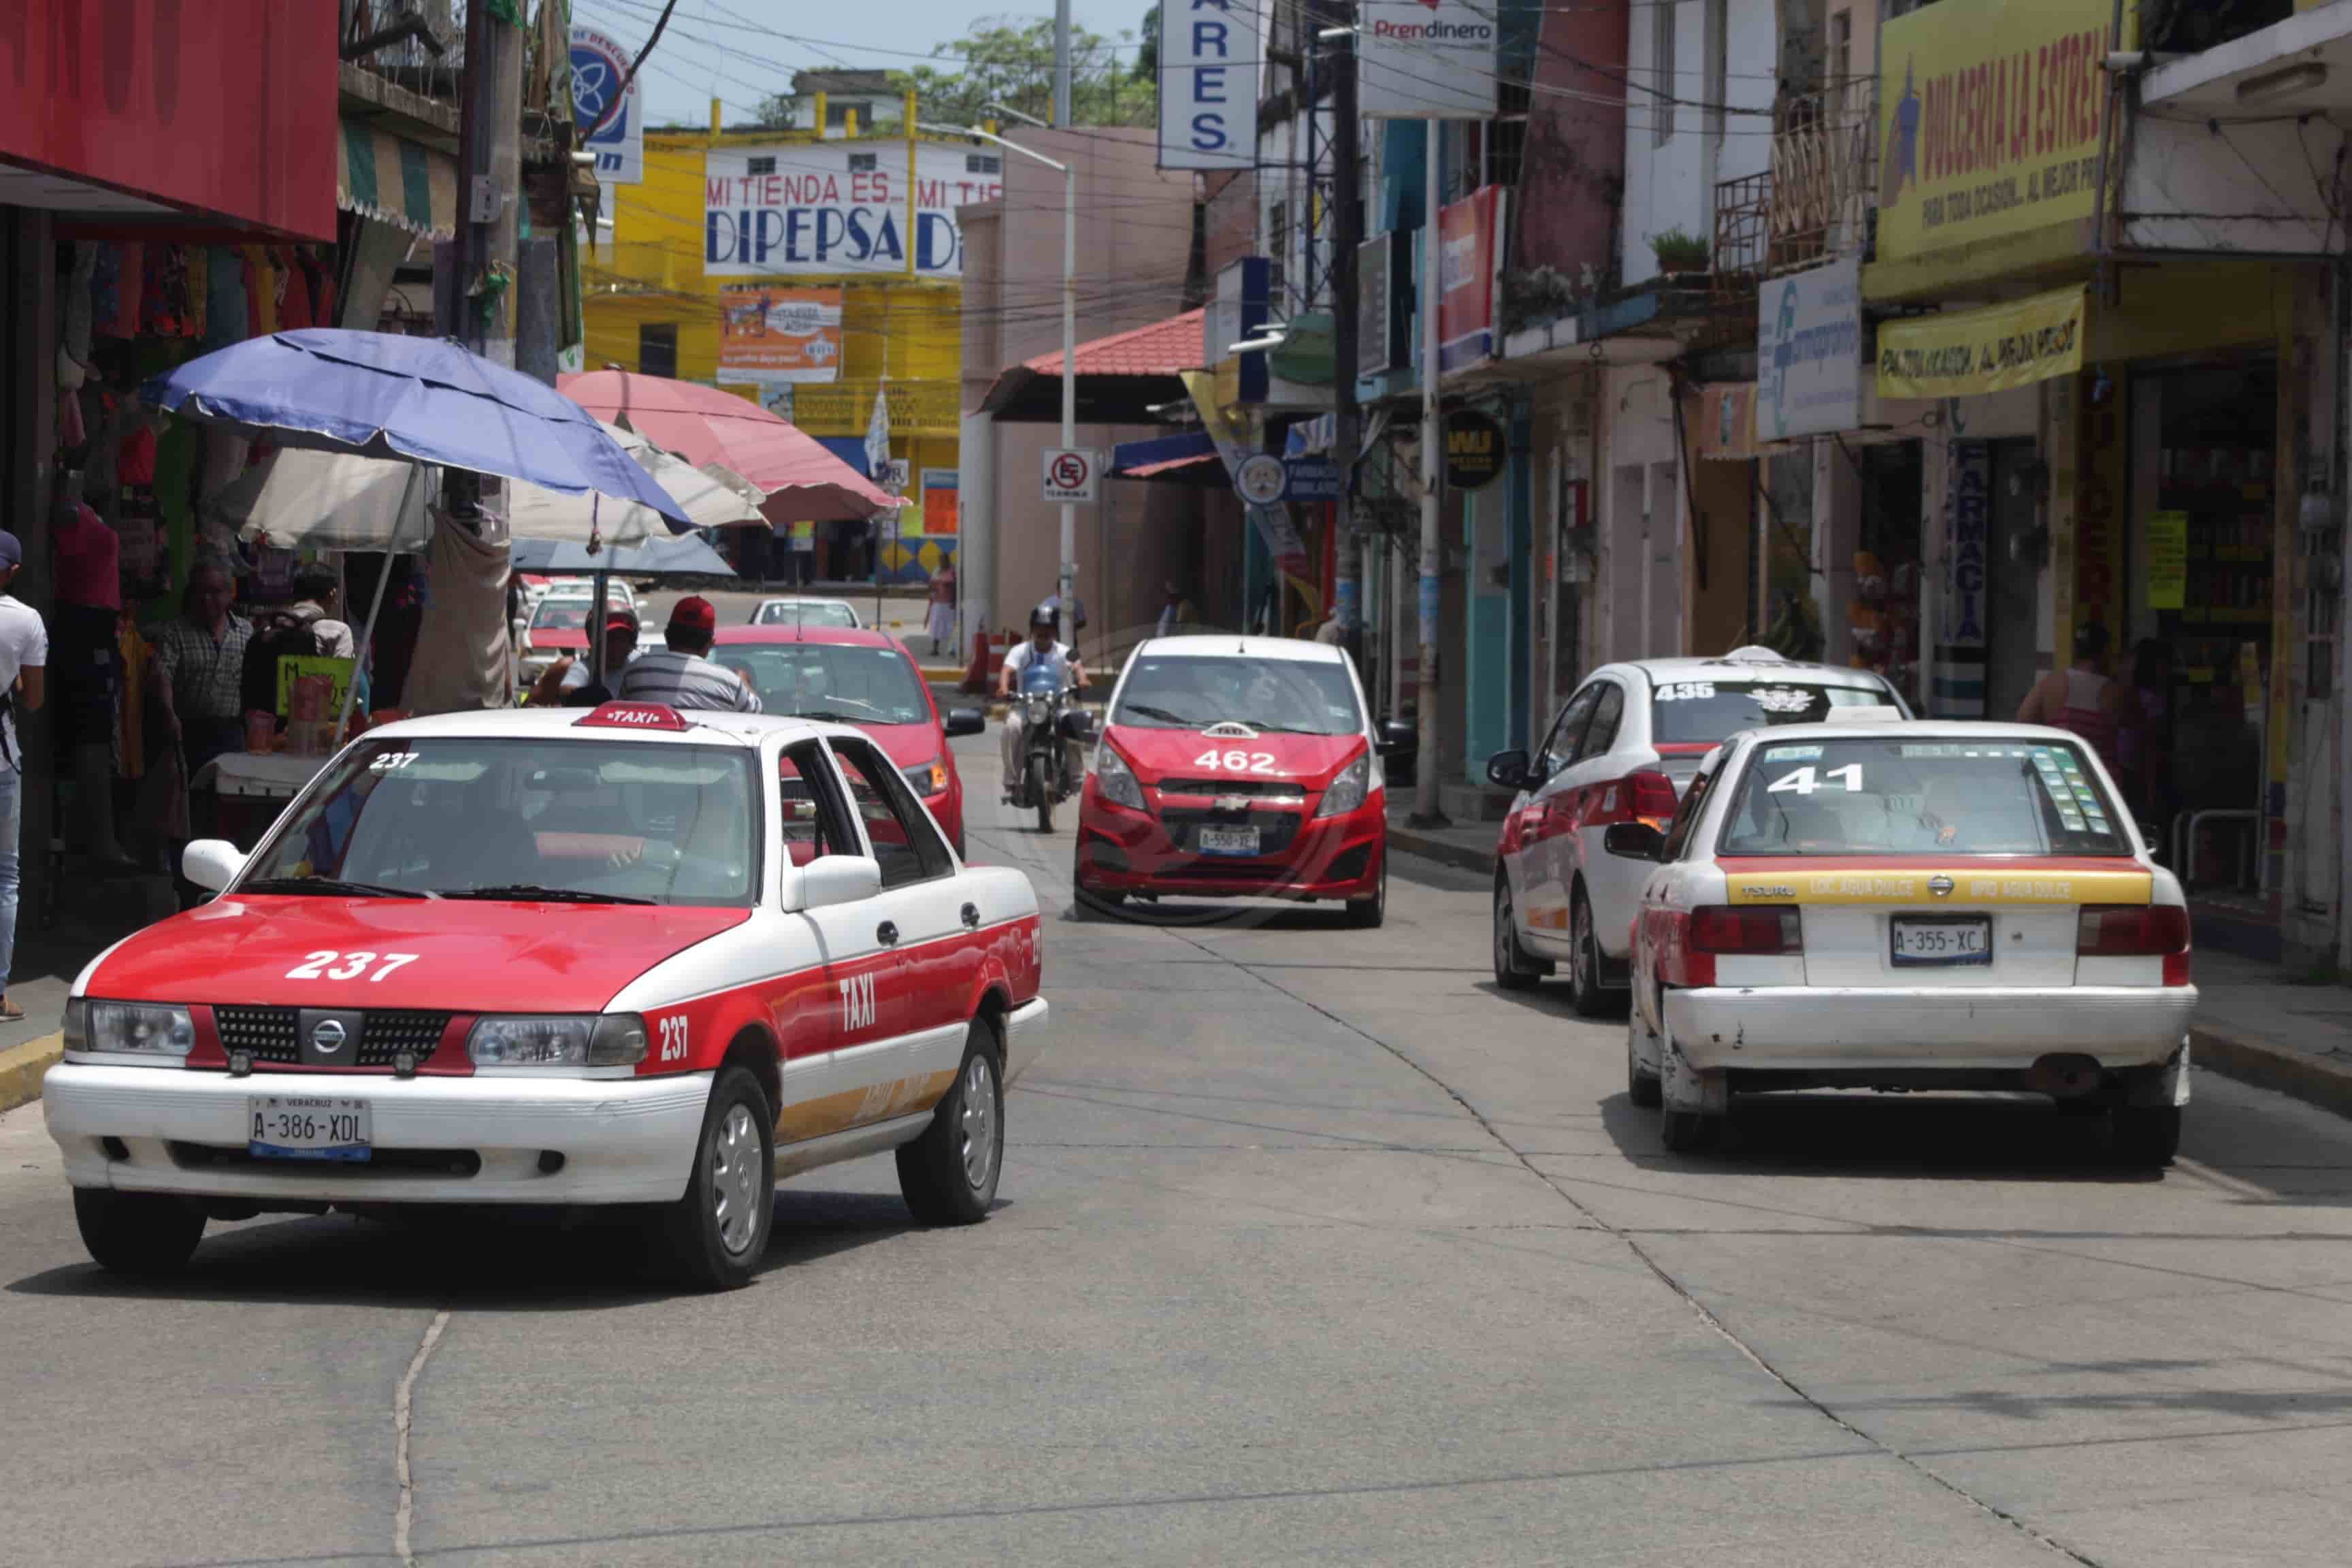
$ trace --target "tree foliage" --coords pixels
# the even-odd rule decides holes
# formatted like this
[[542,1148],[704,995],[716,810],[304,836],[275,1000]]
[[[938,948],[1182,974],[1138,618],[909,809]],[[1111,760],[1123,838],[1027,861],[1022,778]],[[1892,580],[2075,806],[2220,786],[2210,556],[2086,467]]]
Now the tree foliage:
[[[941,63],[919,65],[906,76],[918,93],[924,120],[971,124],[993,116],[983,106],[994,101],[1044,120],[1051,120],[1054,94],[1054,27],[1051,20],[1001,16],[976,19],[964,37],[934,48]],[[1132,60],[1122,61],[1122,48],[1131,55],[1135,33],[1124,30],[1113,39],[1074,26],[1072,33],[1072,119],[1076,125],[1150,125],[1156,122],[1155,73],[1137,72]]]

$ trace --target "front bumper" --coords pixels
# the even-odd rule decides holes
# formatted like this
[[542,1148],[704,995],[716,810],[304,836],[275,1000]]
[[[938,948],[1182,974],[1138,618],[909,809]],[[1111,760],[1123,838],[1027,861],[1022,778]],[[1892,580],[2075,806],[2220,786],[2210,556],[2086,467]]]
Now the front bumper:
[[[714,1075],[605,1079],[501,1076],[399,1079],[373,1075],[256,1075],[239,1078],[205,1071],[68,1062],[51,1068],[42,1092],[47,1124],[64,1156],[68,1180],[77,1187],[293,1203],[440,1203],[599,1205],[671,1201],[685,1192]],[[287,1092],[349,1097],[371,1107],[373,1162],[347,1164],[251,1160],[247,1156],[248,1097]],[[560,1170],[542,1170],[548,1152],[563,1156]],[[124,1157],[110,1157],[104,1140],[119,1140]]]
[[1694,1070],[1837,1072],[1859,1068],[2021,1071],[2043,1057],[2060,1053],[2089,1055],[2105,1070],[2161,1066],[2181,1047],[2198,997],[2195,987],[2068,987],[2051,988],[1951,988],[1708,987],[1668,990],[1664,1013],[1673,1044]]
[[1050,1008],[1042,995],[1013,1010],[1003,1020],[1005,1052],[1004,1086],[1011,1087],[1041,1053],[1049,1040]]
[[1324,818],[1311,818],[1304,811],[1264,810],[1230,814],[1234,826],[1258,825],[1267,832],[1278,817],[1295,818],[1295,826],[1284,825],[1288,839],[1275,852],[1252,858],[1201,855],[1183,848],[1158,816],[1101,802],[1090,779],[1081,806],[1076,859],[1076,881],[1082,891],[1206,897],[1265,897],[1313,900],[1369,900],[1378,889],[1385,852],[1385,805],[1379,791],[1366,806]]

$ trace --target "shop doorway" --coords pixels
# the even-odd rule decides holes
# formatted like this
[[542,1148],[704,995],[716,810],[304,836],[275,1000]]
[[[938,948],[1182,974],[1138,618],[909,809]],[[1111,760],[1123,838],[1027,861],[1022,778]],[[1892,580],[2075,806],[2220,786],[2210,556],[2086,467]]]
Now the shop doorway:
[[2040,479],[2036,441],[2027,438],[1989,442],[1990,489],[1987,548],[1985,709],[1983,716],[1991,721],[2012,721],[2040,674],[2034,628],[2039,625],[2039,552],[2032,544],[2038,521]]

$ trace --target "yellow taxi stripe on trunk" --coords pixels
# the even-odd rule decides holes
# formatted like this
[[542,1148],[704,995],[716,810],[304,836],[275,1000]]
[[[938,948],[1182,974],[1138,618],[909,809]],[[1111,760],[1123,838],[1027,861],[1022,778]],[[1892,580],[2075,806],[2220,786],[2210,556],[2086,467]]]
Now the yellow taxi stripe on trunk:
[[[1955,867],[1798,872],[1766,875],[1740,874],[1727,878],[1727,901],[1732,904],[1880,905],[1896,903],[1927,905],[2047,905],[2147,904],[2152,896],[2152,878],[2147,871],[1972,868]],[[1931,884],[1947,879],[1950,889],[1940,894]]]

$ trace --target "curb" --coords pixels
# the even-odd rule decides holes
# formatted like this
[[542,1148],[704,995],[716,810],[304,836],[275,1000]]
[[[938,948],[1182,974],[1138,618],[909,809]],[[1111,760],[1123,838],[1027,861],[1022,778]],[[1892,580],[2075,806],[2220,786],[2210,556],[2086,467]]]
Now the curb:
[[2352,1067],[2330,1058],[2299,1054],[2241,1035],[2191,1024],[2190,1039],[2193,1064],[2232,1079],[2281,1093],[2344,1117],[2352,1117]]
[[1458,868],[1491,875],[1496,858],[1492,849],[1454,843],[1391,824],[1387,833],[1388,844],[1398,851]]
[[62,1034],[53,1033],[0,1051],[0,1112],[8,1111],[39,1098],[42,1081],[48,1068],[62,1058]]

